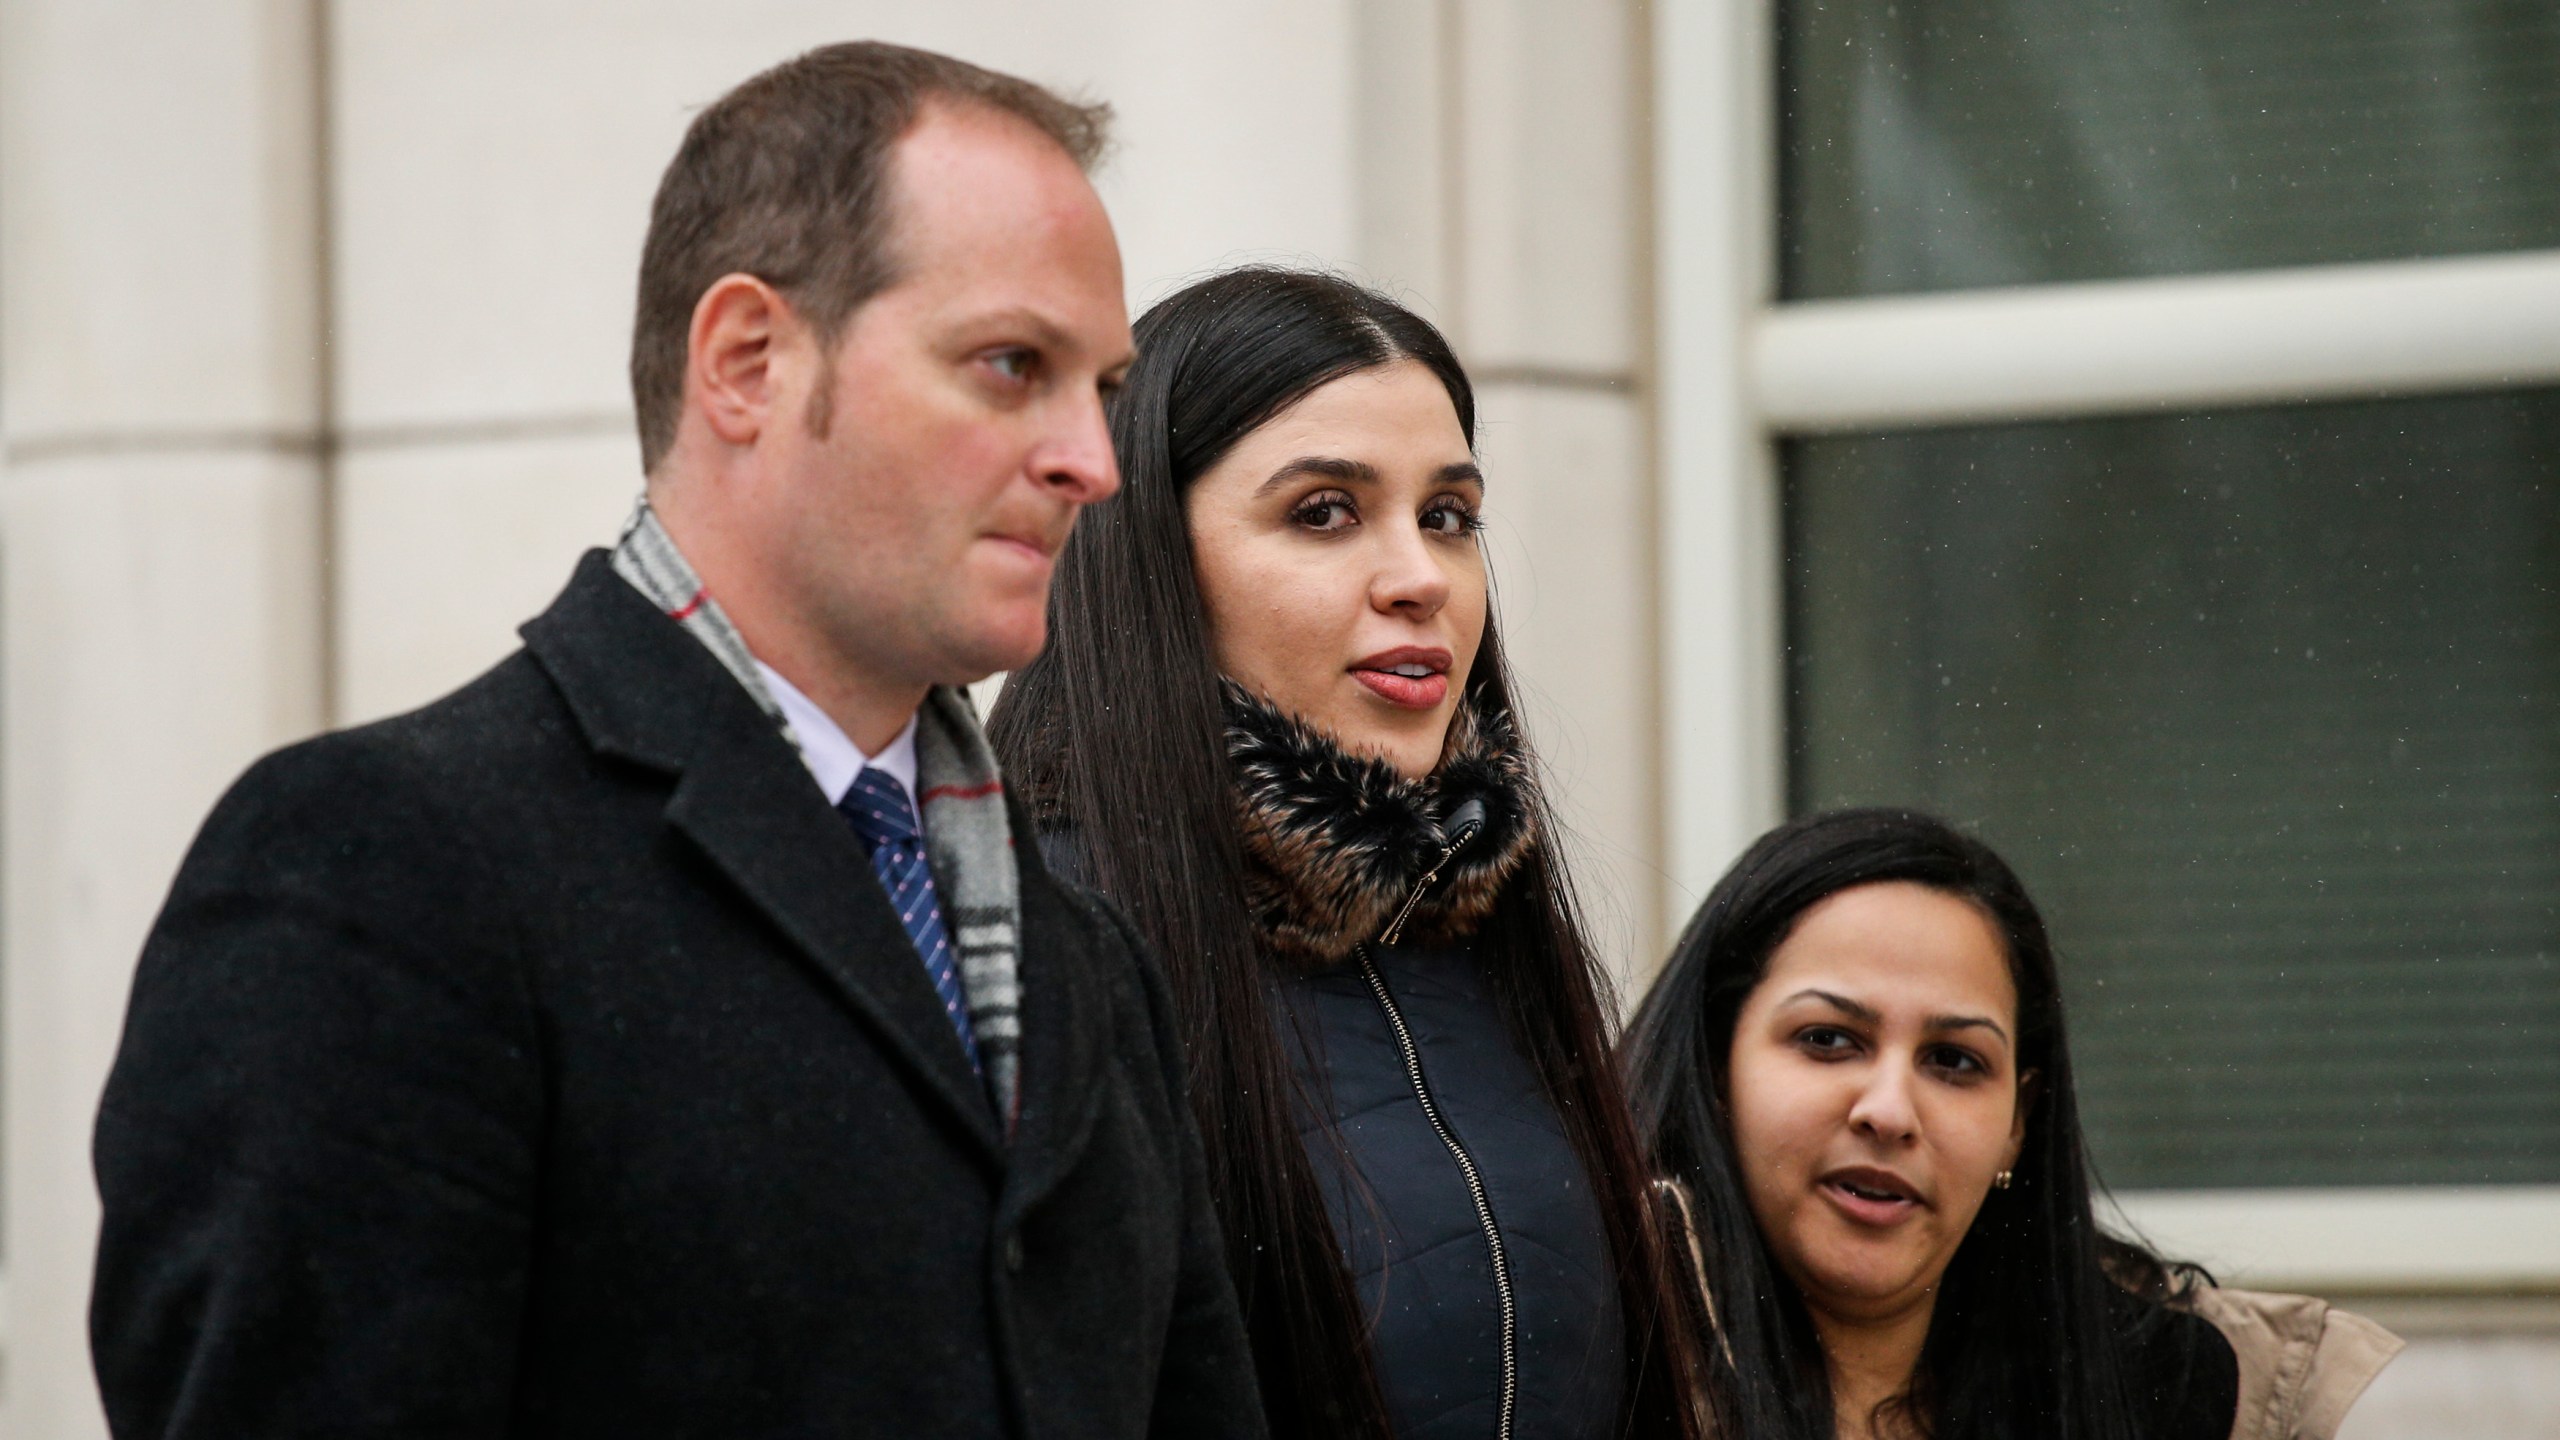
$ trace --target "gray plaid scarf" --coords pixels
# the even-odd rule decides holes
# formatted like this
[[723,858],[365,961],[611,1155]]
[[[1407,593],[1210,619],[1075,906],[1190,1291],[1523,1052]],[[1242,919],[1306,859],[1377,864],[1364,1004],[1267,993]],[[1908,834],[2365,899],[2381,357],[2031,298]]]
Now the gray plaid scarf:
[[[958,687],[934,686],[917,717],[918,812],[937,897],[959,959],[963,989],[992,1100],[1009,1133],[1019,1108],[1020,1013],[1018,880],[1001,778],[968,694]],[[732,674],[796,752],[800,745],[739,634],[675,546],[644,497],[627,523],[612,560],[616,571],[696,639]]]

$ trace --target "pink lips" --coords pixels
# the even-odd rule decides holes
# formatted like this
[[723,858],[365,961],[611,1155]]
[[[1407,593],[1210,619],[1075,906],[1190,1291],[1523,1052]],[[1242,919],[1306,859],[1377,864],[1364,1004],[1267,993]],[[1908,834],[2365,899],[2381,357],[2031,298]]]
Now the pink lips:
[[[1352,676],[1378,696],[1399,707],[1420,710],[1435,708],[1447,698],[1449,683],[1446,673],[1452,658],[1448,650],[1422,647],[1401,647],[1360,659],[1349,668]],[[1420,676],[1395,673],[1396,667],[1428,671]]]
[[1918,1212],[1923,1205],[1916,1191],[1908,1182],[1890,1172],[1869,1167],[1850,1167],[1824,1174],[1817,1186],[1827,1199],[1853,1221],[1878,1228],[1890,1226]]

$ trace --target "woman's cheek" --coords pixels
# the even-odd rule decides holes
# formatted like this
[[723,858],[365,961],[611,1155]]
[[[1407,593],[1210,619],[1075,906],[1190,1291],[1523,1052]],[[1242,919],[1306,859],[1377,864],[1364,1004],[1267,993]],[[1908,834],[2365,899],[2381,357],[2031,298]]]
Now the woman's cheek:
[[1736,1060],[1734,1090],[1736,1141],[1746,1173],[1755,1193],[1777,1194],[1785,1185],[1786,1173],[1803,1165],[1802,1154],[1813,1144],[1804,1132],[1817,1123],[1806,1104],[1812,1091],[1803,1077],[1791,1074],[1783,1056],[1758,1047]]

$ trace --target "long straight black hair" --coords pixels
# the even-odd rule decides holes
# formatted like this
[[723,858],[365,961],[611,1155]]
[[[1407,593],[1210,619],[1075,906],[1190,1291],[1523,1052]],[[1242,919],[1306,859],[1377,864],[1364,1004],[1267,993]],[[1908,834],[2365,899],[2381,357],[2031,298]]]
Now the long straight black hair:
[[1918,1433],[1945,1440],[1997,1437],[2136,1440],[2126,1356],[2168,1319],[2161,1303],[2200,1274],[2105,1233],[2097,1225],[2053,950],[2042,917],[2011,868],[1986,846],[1927,815],[1892,808],[1814,814],[1765,834],[1721,879],[1685,932],[1630,1028],[1624,1050],[1640,1124],[1657,1163],[1692,1187],[1718,1341],[1721,1387],[1742,1440],[1827,1440],[1836,1433],[1827,1366],[1804,1303],[1757,1228],[1734,1143],[1725,1081],[1738,1015],[1799,918],[1822,899],[1859,885],[1912,881],[1974,904],[2001,931],[2018,1000],[2018,1063],[2029,1112],[2011,1187],[1991,1191],[1945,1273],[1913,1387],[1900,1404]]
[[[1183,503],[1186,489],[1241,439],[1322,384],[1402,360],[1424,365],[1444,386],[1471,446],[1476,432],[1473,390],[1448,344],[1431,325],[1385,296],[1328,274],[1250,266],[1200,281],[1152,307],[1135,325],[1139,356],[1109,410],[1123,490],[1083,516],[1061,556],[1051,592],[1049,648],[1007,681],[987,728],[1008,780],[1069,831],[1092,884],[1122,904],[1159,953],[1171,982],[1191,1065],[1194,1110],[1210,1156],[1210,1178],[1275,1434],[1390,1438],[1391,1431],[1359,1304],[1298,1131],[1298,1089],[1268,990],[1275,971],[1251,920],[1219,687]],[[1558,1112],[1602,1203],[1631,1342],[1626,1433],[1682,1434],[1689,1372],[1684,1315],[1646,1208],[1648,1176],[1610,1054],[1603,985],[1568,882],[1551,849],[1552,821],[1533,781],[1522,802],[1540,822],[1540,839],[1479,930],[1476,945],[1501,1009]],[[1509,712],[1514,692],[1491,617],[1467,683],[1469,702]]]

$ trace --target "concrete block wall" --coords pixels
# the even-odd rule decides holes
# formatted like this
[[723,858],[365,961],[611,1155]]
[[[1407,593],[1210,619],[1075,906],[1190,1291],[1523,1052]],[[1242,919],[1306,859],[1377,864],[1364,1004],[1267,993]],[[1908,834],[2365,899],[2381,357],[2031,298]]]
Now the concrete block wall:
[[0,618],[0,1100],[0,1283],[6,1284],[0,1433],[51,1440],[99,1433],[83,1328],[94,1217],[86,1138],[140,942],[185,845],[221,790],[258,753],[317,728],[325,718],[321,579],[323,394],[312,15],[306,5],[217,0],[181,5],[23,1],[0,10]]

